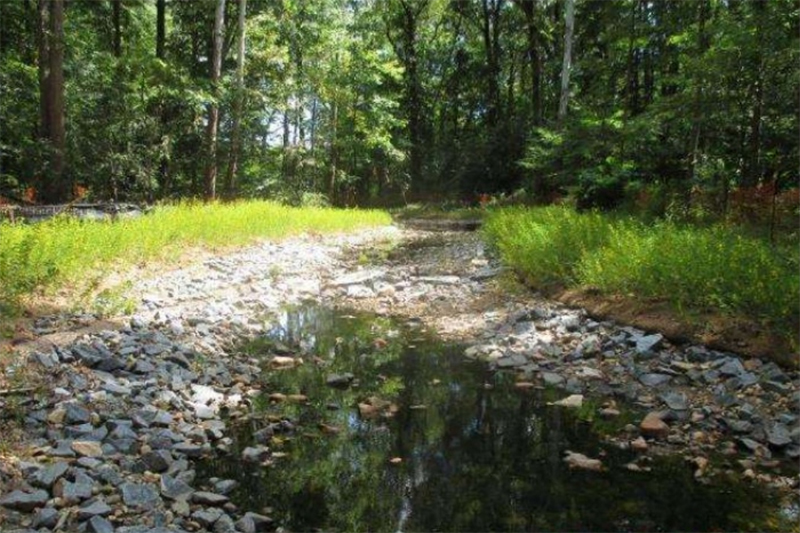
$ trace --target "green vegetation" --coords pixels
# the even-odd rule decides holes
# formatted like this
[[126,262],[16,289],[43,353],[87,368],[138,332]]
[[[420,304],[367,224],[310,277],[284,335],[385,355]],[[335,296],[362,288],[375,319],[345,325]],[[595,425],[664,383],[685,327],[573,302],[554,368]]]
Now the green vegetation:
[[375,210],[342,210],[327,208],[296,208],[261,201],[229,204],[184,204],[158,207],[150,215],[113,222],[85,222],[67,218],[60,218],[40,224],[31,225],[0,223],[0,303],[7,306],[38,289],[63,286],[68,283],[89,284],[96,283],[111,269],[153,259],[163,259],[176,256],[188,247],[200,246],[223,247],[249,244],[258,239],[276,239],[298,234],[305,231],[324,232],[346,231],[369,226],[388,224],[391,220],[387,213]]
[[714,310],[763,319],[795,333],[800,320],[796,297],[800,292],[799,258],[796,247],[782,249],[773,247],[765,241],[742,235],[740,231],[722,226],[698,227],[663,221],[650,225],[631,219],[593,212],[580,214],[564,206],[532,209],[509,208],[493,212],[485,222],[484,233],[498,249],[503,259],[532,284],[594,287],[606,293],[618,293],[667,300],[680,310]]

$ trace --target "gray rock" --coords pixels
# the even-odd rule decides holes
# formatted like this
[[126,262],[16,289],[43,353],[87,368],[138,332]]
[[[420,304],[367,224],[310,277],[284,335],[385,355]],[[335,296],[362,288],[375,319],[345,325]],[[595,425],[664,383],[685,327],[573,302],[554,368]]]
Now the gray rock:
[[788,427],[781,423],[777,422],[773,422],[765,427],[766,434],[768,443],[774,447],[781,448],[790,444],[792,440]]
[[75,481],[71,482],[63,478],[59,479],[55,484],[53,490],[54,495],[60,497],[69,503],[75,504],[87,499],[91,498],[94,481],[91,477],[83,473],[78,473],[75,477]]
[[260,446],[247,447],[243,450],[242,455],[242,459],[247,462],[260,462],[268,458],[270,453],[268,448],[266,446],[262,446],[258,445]]
[[99,499],[87,503],[79,507],[77,511],[77,516],[81,521],[90,519],[94,517],[100,517],[107,516],[112,513],[112,508],[104,501]]
[[169,467],[173,460],[172,455],[166,450],[155,450],[142,455],[140,459],[147,470],[158,473],[166,471]]
[[160,496],[154,487],[149,484],[125,483],[120,486],[123,500],[126,506],[139,508],[145,510],[153,510],[160,500]]
[[735,433],[747,433],[751,432],[753,428],[753,424],[751,422],[744,420],[738,420],[730,418],[724,418],[723,421],[730,430]]
[[39,507],[43,507],[47,503],[49,496],[47,492],[43,490],[36,490],[32,492],[24,492],[20,490],[15,490],[0,499],[0,506],[25,512],[30,512]]
[[192,513],[191,516],[194,520],[201,524],[204,527],[210,527],[222,516],[223,512],[222,510],[214,508],[207,509],[200,509]]
[[171,500],[188,499],[192,494],[194,492],[191,486],[179,479],[173,477],[167,474],[162,474],[160,482],[160,491],[162,496]]
[[88,520],[87,527],[87,531],[90,533],[114,533],[115,529],[109,520],[101,516],[95,516]]
[[65,424],[81,424],[90,422],[91,418],[91,412],[84,406],[71,402],[64,405],[65,411],[65,415],[64,420]]
[[729,377],[739,376],[747,372],[743,365],[740,359],[731,357],[727,359],[722,366],[718,369],[721,375]]
[[247,512],[241,519],[236,522],[236,527],[243,533],[260,533],[270,531],[272,528],[273,520],[267,516],[251,512]]
[[212,528],[213,533],[237,533],[236,528],[234,522],[230,516],[224,513],[217,519]]
[[181,442],[176,444],[171,447],[173,451],[178,453],[183,454],[189,457],[200,457],[203,455],[204,451],[203,447],[199,445],[189,442]]
[[32,526],[37,529],[41,528],[54,529],[59,520],[59,513],[54,507],[43,507],[36,512],[33,518]]
[[685,394],[678,392],[670,391],[659,396],[669,408],[676,411],[683,411],[688,409],[689,404],[687,396]]
[[761,384],[762,388],[767,391],[782,395],[788,395],[792,390],[790,385],[777,381],[766,381]]
[[636,350],[639,355],[645,355],[651,353],[660,346],[664,339],[663,335],[659,334],[655,334],[651,335],[643,336],[636,338],[635,336]]
[[558,374],[551,372],[542,372],[541,376],[545,384],[551,386],[557,386],[562,384],[565,382],[565,378]]
[[30,484],[36,487],[50,489],[56,481],[64,475],[70,467],[66,462],[56,462],[37,471],[29,480]]
[[217,493],[202,491],[192,493],[191,502],[202,505],[219,506],[223,505],[229,501],[228,497]]
[[654,373],[646,373],[639,376],[639,381],[644,385],[650,387],[658,387],[667,383],[672,379],[672,376],[666,374]]
[[228,480],[220,480],[214,484],[214,490],[220,494],[227,495],[235,489],[239,484],[236,480],[226,479]]
[[333,374],[329,375],[326,379],[326,385],[331,387],[344,389],[349,387],[354,379],[354,375],[351,373],[345,373],[343,374]]

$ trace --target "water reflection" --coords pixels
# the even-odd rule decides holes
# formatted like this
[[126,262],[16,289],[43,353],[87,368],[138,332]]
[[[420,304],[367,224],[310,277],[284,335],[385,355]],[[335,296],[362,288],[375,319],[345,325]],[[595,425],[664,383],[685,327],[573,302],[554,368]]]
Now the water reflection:
[[[572,412],[545,405],[558,396],[552,391],[515,389],[513,374],[489,373],[484,365],[464,360],[461,349],[421,335],[418,329],[369,315],[350,315],[317,308],[303,308],[290,312],[277,323],[270,340],[305,349],[317,358],[295,369],[265,373],[264,391],[308,395],[308,404],[261,402],[265,419],[237,427],[236,452],[201,464],[199,475],[238,479],[242,483],[232,498],[244,510],[270,510],[277,523],[293,531],[497,531],[504,530],[591,531],[674,531],[781,530],[779,507],[773,494],[722,478],[705,485],[693,480],[692,469],[679,457],[654,460],[651,473],[632,472],[622,468],[634,456],[602,443],[597,428]],[[288,454],[267,468],[243,468],[237,452],[250,443],[252,432],[282,420],[291,422],[292,432],[278,433],[270,445],[273,451]],[[605,472],[570,471],[562,460],[567,449],[603,459]],[[349,372],[355,375],[354,386],[344,391],[325,385],[328,375]],[[383,403],[397,408],[386,407],[372,418],[359,413],[358,403],[374,406]]]

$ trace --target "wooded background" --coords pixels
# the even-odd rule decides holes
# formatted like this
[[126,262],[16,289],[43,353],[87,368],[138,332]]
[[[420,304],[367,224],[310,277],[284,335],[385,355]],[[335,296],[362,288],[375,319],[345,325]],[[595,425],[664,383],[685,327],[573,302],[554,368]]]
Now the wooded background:
[[75,197],[143,201],[192,197],[270,197],[291,203],[374,204],[437,198],[473,200],[481,193],[515,195],[529,202],[550,202],[569,193],[581,207],[609,207],[633,203],[655,213],[694,208],[722,214],[738,201],[760,208],[780,202],[796,205],[800,88],[800,9],[796,0],[18,0],[0,2],[0,197],[62,203]]

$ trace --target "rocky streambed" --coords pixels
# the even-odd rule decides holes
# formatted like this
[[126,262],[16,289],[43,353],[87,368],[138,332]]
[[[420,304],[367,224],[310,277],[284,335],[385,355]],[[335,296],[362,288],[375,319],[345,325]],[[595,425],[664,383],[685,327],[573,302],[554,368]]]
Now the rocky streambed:
[[[424,529],[448,527],[420,518],[445,506],[483,508],[488,498],[423,500],[430,478],[457,480],[466,494],[492,482],[525,496],[520,501],[551,497],[567,508],[570,500],[552,496],[589,486],[601,494],[605,482],[633,493],[667,475],[681,480],[687,493],[707,485],[713,494],[742,494],[738,506],[769,490],[769,509],[754,529],[778,528],[797,519],[797,506],[800,386],[798,375],[768,362],[693,346],[673,346],[660,335],[601,321],[512,287],[474,234],[409,231],[387,228],[347,236],[303,238],[257,246],[138,281],[130,291],[138,301],[136,312],[102,328],[62,332],[92,325],[92,316],[64,313],[39,319],[25,363],[48,375],[49,389],[19,400],[4,396],[4,412],[25,428],[26,441],[13,455],[3,454],[0,529],[11,531],[271,531],[275,529]],[[451,516],[450,527],[533,528],[542,508],[512,508],[495,522]],[[362,521],[343,512],[304,523],[298,516],[317,516],[339,484],[357,489],[338,498],[350,504],[363,499]],[[503,451],[516,442],[515,465],[469,460],[486,447]],[[671,522],[648,507],[647,518],[635,527],[686,529],[691,523]],[[592,527],[631,528],[621,517],[638,515],[630,506]],[[551,519],[537,527],[571,529],[593,523]],[[296,498],[282,481],[307,471]],[[486,473],[508,470],[507,486]],[[541,476],[541,491],[519,488]],[[303,302],[319,312],[287,312]],[[699,502],[728,509],[714,497]],[[547,469],[527,470],[531,464],[550,464]],[[315,486],[313,480],[335,480],[328,486]],[[323,467],[336,457],[339,470]],[[470,404],[469,416],[455,409]]]

